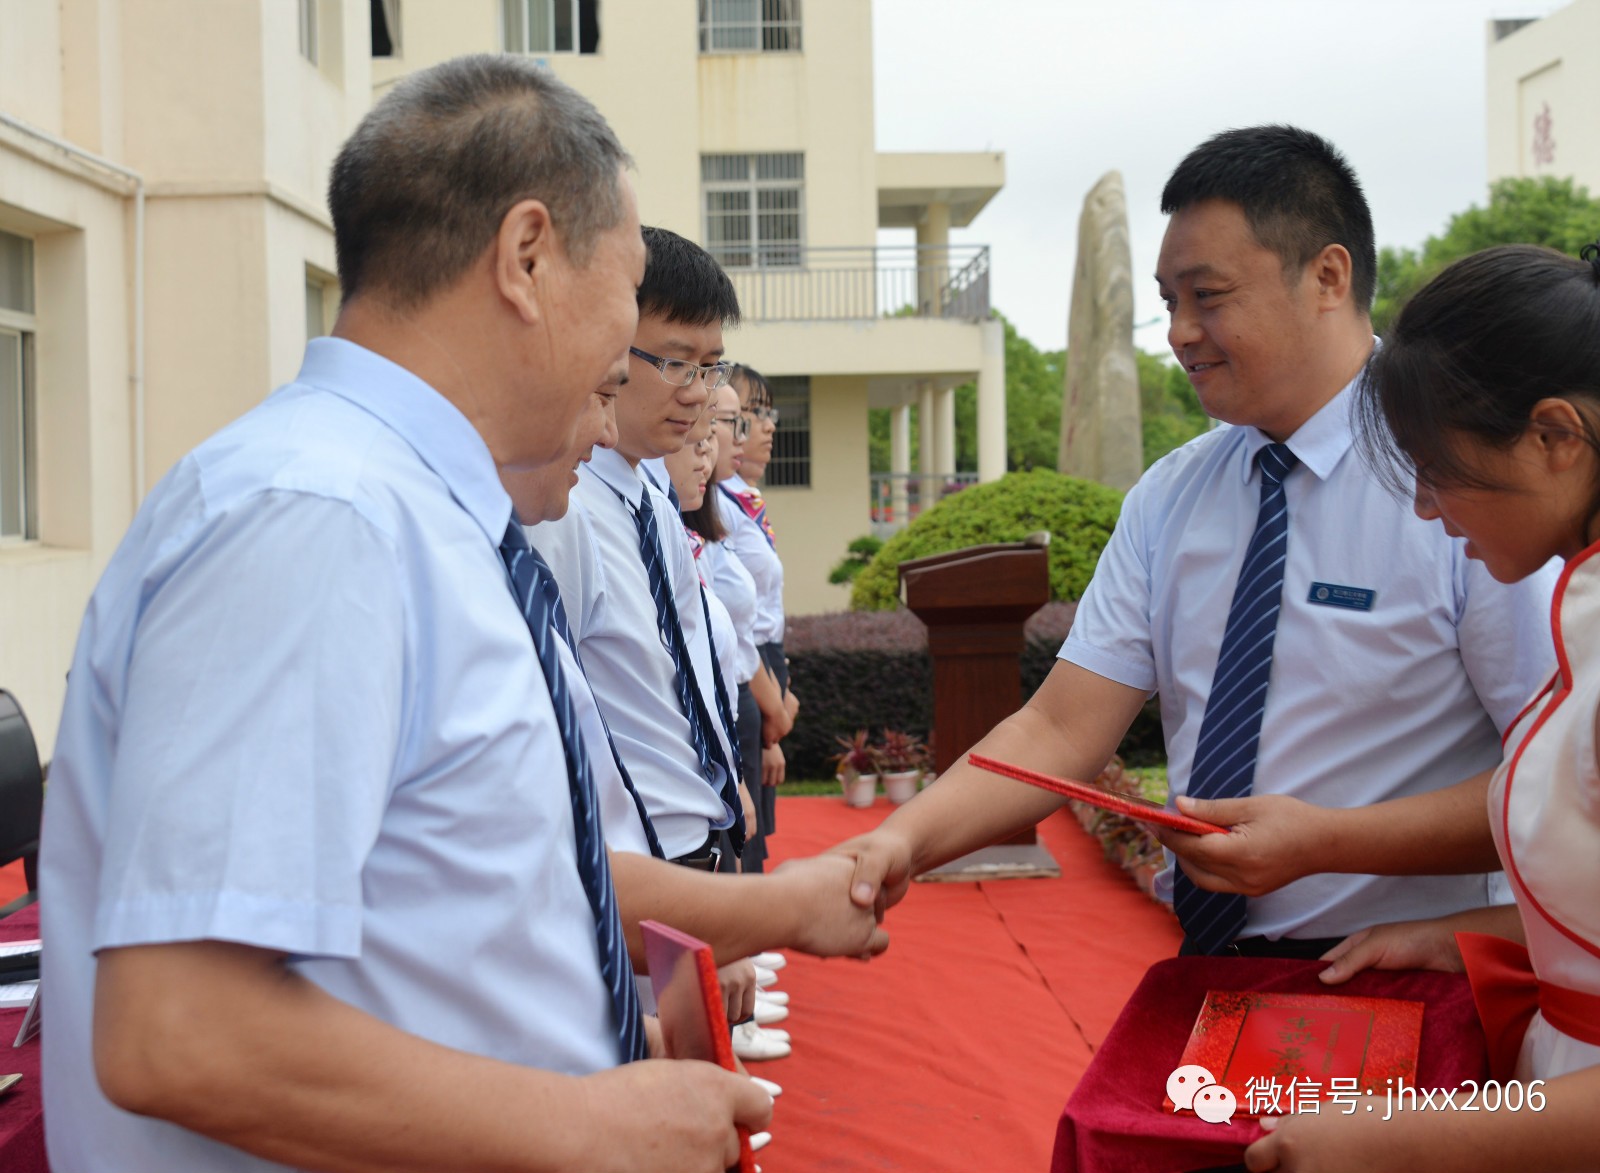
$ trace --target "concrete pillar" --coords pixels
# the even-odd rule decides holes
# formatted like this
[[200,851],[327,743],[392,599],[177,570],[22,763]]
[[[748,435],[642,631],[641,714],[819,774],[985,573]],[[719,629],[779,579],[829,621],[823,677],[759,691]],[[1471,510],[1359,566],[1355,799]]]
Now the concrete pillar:
[[900,526],[909,522],[908,503],[908,486],[911,469],[910,434],[911,404],[903,403],[892,408],[890,422],[890,468],[891,474],[890,513],[887,519],[893,525]]
[[918,385],[919,457],[919,471],[922,475],[919,490],[919,509],[929,507],[938,501],[939,484],[936,439],[936,397],[932,382],[922,380]]
[[977,383],[977,441],[978,473],[980,482],[996,480],[1006,472],[1007,450],[1006,382],[1003,323],[995,318],[981,323],[982,339],[981,363]]
[[939,295],[951,278],[948,252],[950,220],[949,204],[936,202],[927,205],[916,227],[916,238],[918,246],[917,279],[919,316],[942,316],[943,306]]
[[943,479],[956,472],[955,400],[954,387],[937,392],[935,423],[937,471]]

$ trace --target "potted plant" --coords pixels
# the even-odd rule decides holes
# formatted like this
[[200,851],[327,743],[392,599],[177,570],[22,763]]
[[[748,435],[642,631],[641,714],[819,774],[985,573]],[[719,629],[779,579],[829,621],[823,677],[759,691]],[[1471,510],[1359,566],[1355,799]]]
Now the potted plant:
[[886,729],[876,751],[880,773],[886,793],[892,803],[901,804],[915,796],[928,763],[927,747],[905,732]]
[[833,758],[836,765],[836,776],[840,783],[847,805],[859,808],[870,807],[874,801],[878,778],[878,764],[874,747],[869,744],[867,730],[861,729],[851,738],[839,737],[835,739],[843,751]]

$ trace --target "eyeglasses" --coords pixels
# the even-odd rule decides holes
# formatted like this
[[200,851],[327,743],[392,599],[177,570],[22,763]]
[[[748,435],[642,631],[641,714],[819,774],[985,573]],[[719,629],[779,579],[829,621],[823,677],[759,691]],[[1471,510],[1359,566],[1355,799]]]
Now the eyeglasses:
[[728,427],[736,441],[742,441],[748,438],[750,430],[750,421],[741,414],[714,414],[712,418],[714,423]]
[[699,375],[704,376],[708,390],[714,390],[727,385],[731,372],[731,364],[724,362],[702,365],[678,359],[663,358],[630,346],[629,352],[656,367],[663,381],[675,386],[687,386]]
[[780,418],[780,410],[774,407],[745,408],[745,414],[757,420],[777,425]]

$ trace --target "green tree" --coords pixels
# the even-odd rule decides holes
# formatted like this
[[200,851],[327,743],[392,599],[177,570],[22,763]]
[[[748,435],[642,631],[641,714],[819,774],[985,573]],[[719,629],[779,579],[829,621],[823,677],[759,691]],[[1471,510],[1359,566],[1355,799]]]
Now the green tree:
[[1506,178],[1491,184],[1487,206],[1473,206],[1453,216],[1442,233],[1427,239],[1419,249],[1384,247],[1378,257],[1377,286],[1373,312],[1374,330],[1381,335],[1387,331],[1407,298],[1452,261],[1494,245],[1518,243],[1542,245],[1575,255],[1581,247],[1600,235],[1600,200],[1569,178]]
[[1141,352],[1136,352],[1140,389],[1143,454],[1143,464],[1146,469],[1162,456],[1205,431],[1211,425],[1183,369],[1164,357]]

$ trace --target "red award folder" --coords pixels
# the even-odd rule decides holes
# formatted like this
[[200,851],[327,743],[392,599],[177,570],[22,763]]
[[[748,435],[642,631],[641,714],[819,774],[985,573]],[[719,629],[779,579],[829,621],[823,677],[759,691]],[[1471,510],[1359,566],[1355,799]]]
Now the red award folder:
[[974,753],[969,755],[968,761],[976,767],[1009,777],[1141,822],[1157,824],[1193,834],[1227,833],[1228,828],[1186,816],[1142,797],[1115,794],[1081,782],[1060,779]]
[[[1239,1115],[1253,1116],[1292,1113],[1319,1101],[1348,1102],[1369,1091],[1381,1096],[1404,1080],[1414,1086],[1425,1003],[1391,998],[1211,990],[1206,998],[1178,1064],[1201,1066],[1234,1095]],[[1169,1094],[1164,1104],[1169,1112],[1175,1109]]]
[[[709,944],[657,921],[641,921],[649,973],[667,1053],[672,1059],[696,1059],[717,1064],[729,1071],[737,1071],[716,964]],[[739,1127],[740,1154],[737,1173],[756,1173],[747,1129]]]

